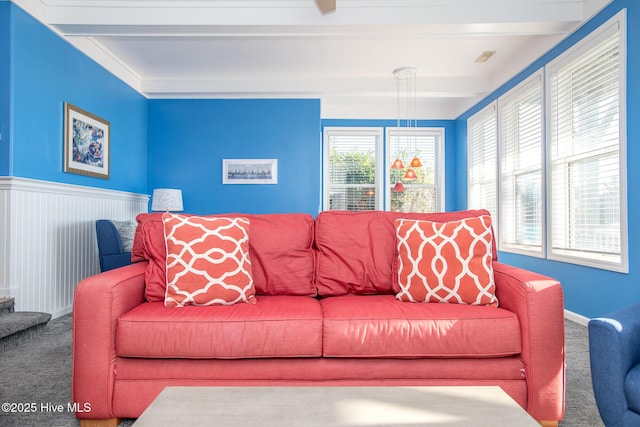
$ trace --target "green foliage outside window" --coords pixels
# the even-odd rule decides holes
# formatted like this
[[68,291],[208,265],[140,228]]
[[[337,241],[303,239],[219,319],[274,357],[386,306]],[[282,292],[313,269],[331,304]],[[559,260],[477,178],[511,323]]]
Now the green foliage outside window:
[[332,185],[346,185],[339,194],[330,195],[330,209],[344,209],[352,211],[372,210],[376,209],[375,186],[375,156],[372,151],[364,152],[354,149],[347,152],[340,151],[332,147],[330,154],[330,181]]

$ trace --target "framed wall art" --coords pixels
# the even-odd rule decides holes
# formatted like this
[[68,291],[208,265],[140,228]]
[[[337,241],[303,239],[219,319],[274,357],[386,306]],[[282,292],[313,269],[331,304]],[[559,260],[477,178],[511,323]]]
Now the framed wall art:
[[278,174],[277,165],[277,159],[223,159],[223,184],[277,184],[277,178]]
[[64,102],[64,171],[72,173],[107,179],[109,178],[110,166],[109,152],[110,146],[110,126],[109,122],[71,104]]

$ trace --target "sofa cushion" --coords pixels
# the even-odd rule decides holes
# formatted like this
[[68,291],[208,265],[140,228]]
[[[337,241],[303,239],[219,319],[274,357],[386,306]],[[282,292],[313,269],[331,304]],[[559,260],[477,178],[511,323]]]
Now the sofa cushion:
[[401,301],[418,302],[455,303],[477,305],[497,305],[492,264],[492,235],[491,218],[488,214],[483,216],[442,223],[437,222],[402,219],[395,220],[397,253],[394,280],[398,292],[396,296]]
[[165,213],[163,217],[167,252],[166,267],[167,286],[164,303],[166,307],[182,307],[186,305],[212,305],[216,304],[231,305],[240,302],[256,303],[249,250],[249,220],[241,217],[203,217]]
[[116,349],[118,356],[156,358],[221,358],[320,357],[322,349],[322,312],[319,302],[314,298],[302,296],[261,296],[259,304],[237,304],[230,306],[187,306],[180,309],[165,308],[162,302],[143,303],[120,317],[117,322]]
[[[314,265],[314,253],[313,249],[314,221],[310,214],[243,214],[207,215],[212,217],[219,216],[242,216],[250,220],[249,245],[254,283],[258,295],[293,295],[316,296],[316,291],[313,283]],[[138,214],[138,225],[132,251],[133,261],[149,260],[145,281],[145,297],[147,301],[164,301],[166,282],[165,270],[166,254],[162,213]]]
[[440,357],[445,358],[468,357],[500,357],[519,354],[521,350],[521,340],[519,320],[515,313],[496,307],[453,304],[409,304],[399,301],[392,295],[375,295],[369,296],[349,295],[340,297],[331,297],[320,300],[324,314],[323,339],[323,355],[329,357]]
[[[435,213],[410,213],[379,211],[349,212],[345,211],[325,211],[318,214],[316,221],[316,244],[317,250],[316,287],[320,296],[333,296],[349,294],[390,294],[398,292],[393,288],[393,263],[395,256],[395,230],[394,221],[400,218],[444,222],[490,214],[485,210],[470,210],[466,211]],[[494,241],[493,254],[495,260],[497,253]]]

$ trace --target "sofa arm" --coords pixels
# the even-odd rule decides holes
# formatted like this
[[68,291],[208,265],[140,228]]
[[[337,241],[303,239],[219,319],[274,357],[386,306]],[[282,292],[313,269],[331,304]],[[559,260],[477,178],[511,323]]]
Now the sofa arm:
[[632,368],[640,363],[640,304],[636,304],[601,317],[592,319],[588,323],[590,360],[593,387],[597,405],[602,419],[607,426],[617,426],[640,425],[640,415],[629,408],[629,403],[625,393],[625,379]]
[[528,389],[527,410],[535,419],[548,421],[561,420],[564,415],[565,373],[564,301],[562,288],[559,282],[551,278],[526,270],[497,262],[493,262],[497,296],[501,307],[517,314],[520,324],[522,340],[522,350],[521,357],[524,363]]
[[72,387],[73,401],[81,408],[90,407],[90,410],[76,413],[77,417],[82,418],[104,419],[113,417],[111,404],[114,384],[114,366],[116,358],[115,345],[115,331],[118,317],[144,302],[145,273],[147,262],[141,262],[95,275],[81,281],[76,288],[73,309],[73,358]]

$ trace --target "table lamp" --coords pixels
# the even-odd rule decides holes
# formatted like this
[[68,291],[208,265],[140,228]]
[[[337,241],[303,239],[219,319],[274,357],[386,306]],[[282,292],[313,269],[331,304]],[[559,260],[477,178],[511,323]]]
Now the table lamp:
[[183,207],[182,194],[181,190],[177,189],[160,188],[153,190],[151,211],[182,211]]

